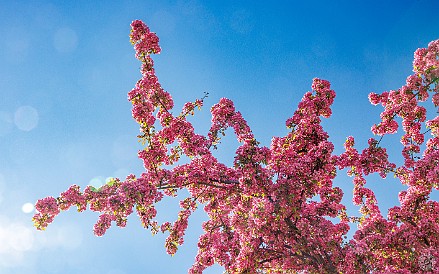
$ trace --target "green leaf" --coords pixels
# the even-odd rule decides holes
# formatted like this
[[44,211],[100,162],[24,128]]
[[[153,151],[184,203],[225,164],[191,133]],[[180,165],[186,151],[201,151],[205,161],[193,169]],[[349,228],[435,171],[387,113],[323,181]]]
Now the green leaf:
[[98,188],[98,189],[93,186],[89,186],[91,191],[95,192],[99,192],[100,190],[100,188]]
[[106,184],[107,185],[111,187],[112,186],[116,183],[116,182],[115,178],[110,178]]

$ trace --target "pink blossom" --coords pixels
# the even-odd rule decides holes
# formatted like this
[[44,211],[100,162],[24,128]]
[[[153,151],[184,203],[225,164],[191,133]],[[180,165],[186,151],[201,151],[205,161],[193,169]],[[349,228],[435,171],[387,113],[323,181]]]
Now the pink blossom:
[[[430,199],[432,188],[439,189],[439,139],[438,134],[439,120],[437,116],[427,121],[427,109],[418,103],[426,101],[431,91],[434,107],[439,105],[437,85],[438,70],[439,40],[431,42],[426,49],[418,49],[415,53],[413,74],[408,77],[404,86],[388,92],[368,94],[370,102],[375,105],[381,104],[383,108],[377,124],[372,127],[372,133],[382,137],[369,139],[366,147],[359,151],[352,136],[347,137],[342,154],[334,154],[334,145],[321,123],[321,118],[330,118],[335,95],[329,81],[316,78],[312,80],[312,91],[306,92],[292,116],[285,121],[288,131],[285,136],[273,137],[269,148],[258,142],[241,112],[237,111],[231,99],[222,98],[211,109],[211,124],[206,134],[197,134],[187,115],[195,115],[195,109],[203,107],[203,98],[185,104],[176,116],[172,96],[161,85],[153,67],[154,63],[150,55],[160,53],[159,39],[141,20],[134,20],[131,25],[130,40],[142,65],[140,70],[141,78],[127,96],[133,106],[131,115],[140,126],[139,141],[144,146],[137,155],[143,161],[144,172],[138,176],[130,175],[124,180],[114,179],[98,189],[88,186],[81,192],[79,186],[73,185],[57,198],[48,197],[38,201],[33,221],[37,229],[45,229],[62,210],[67,210],[74,204],[81,212],[88,208],[101,214],[93,229],[96,236],[103,236],[113,223],[120,227],[126,227],[129,215],[136,213],[143,227],[154,234],[160,232],[168,234],[164,245],[167,253],[174,254],[183,243],[191,214],[201,206],[209,219],[202,224],[203,233],[198,240],[198,252],[189,273],[199,273],[216,263],[224,267],[228,273],[256,273],[263,271],[274,273],[421,273],[438,271],[439,245],[439,203]],[[399,204],[389,209],[385,218],[382,214],[368,175],[376,173],[384,178],[391,173],[406,189],[398,194]],[[353,203],[359,207],[359,216],[349,216],[343,202],[343,191],[332,183],[342,168],[352,177]],[[175,220],[158,223],[156,205],[165,195],[178,198],[183,191],[185,197],[180,199],[180,210]],[[398,131],[401,119],[402,138],[400,147],[404,162],[398,166],[389,160],[388,150],[380,144],[382,139]],[[221,150],[221,138],[231,131],[239,144],[233,156],[233,165],[227,165],[214,156],[214,150]],[[353,237],[348,242],[345,238],[352,224],[358,225]],[[428,138],[423,131],[424,125],[430,129],[433,137]]]

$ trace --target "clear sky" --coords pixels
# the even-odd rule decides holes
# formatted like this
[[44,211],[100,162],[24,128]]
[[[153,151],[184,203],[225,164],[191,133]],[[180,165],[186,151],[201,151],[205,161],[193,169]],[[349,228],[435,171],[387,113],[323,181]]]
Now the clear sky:
[[[339,154],[343,149],[342,144],[348,135],[356,136],[359,150],[366,144],[372,124],[378,121],[380,109],[369,104],[367,96],[370,91],[380,92],[401,87],[412,70],[413,51],[439,37],[439,0],[358,1],[103,1],[0,1],[0,273],[100,273],[111,274],[134,273],[185,273],[193,262],[201,223],[205,216],[202,209],[191,218],[185,244],[174,257],[167,255],[164,248],[164,235],[152,235],[143,229],[136,217],[130,218],[126,229],[112,227],[104,237],[95,237],[91,230],[98,215],[90,211],[79,214],[73,209],[60,215],[45,232],[36,231],[32,226],[33,204],[37,199],[51,195],[56,196],[71,184],[100,186],[107,177],[141,173],[142,166],[136,155],[139,148],[136,138],[139,128],[131,117],[130,105],[126,95],[140,77],[139,66],[128,38],[130,21],[141,18],[160,38],[163,53],[154,57],[159,81],[174,97],[177,106],[203,96],[204,91],[210,92],[204,108],[194,120],[199,133],[206,132],[210,122],[209,108],[223,96],[232,99],[249,123],[258,140],[269,147],[271,137],[286,134],[285,121],[294,111],[303,94],[310,89],[312,78],[317,77],[329,80],[337,94],[332,117],[323,123]],[[396,203],[396,196],[401,187],[397,183],[372,177],[369,183],[385,209]],[[218,155],[226,164],[232,161],[237,142],[226,138]],[[160,220],[175,219],[179,207],[175,202],[161,204]],[[400,162],[400,145],[397,137],[384,139],[383,145],[391,145],[392,161]],[[351,179],[341,176],[335,182],[345,190],[345,202],[350,203],[352,188]],[[215,267],[205,273],[221,273],[221,268]],[[356,208],[350,207],[350,214],[356,214]]]

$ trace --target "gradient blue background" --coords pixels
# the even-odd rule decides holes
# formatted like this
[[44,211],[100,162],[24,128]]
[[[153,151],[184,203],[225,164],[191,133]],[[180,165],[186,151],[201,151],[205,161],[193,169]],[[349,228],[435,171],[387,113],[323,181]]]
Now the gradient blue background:
[[[358,149],[363,148],[371,135],[370,126],[379,120],[380,107],[370,106],[367,96],[370,91],[380,92],[401,87],[412,70],[413,51],[439,37],[439,2],[431,0],[368,1],[197,1],[0,1],[0,273],[184,273],[192,265],[201,223],[206,214],[201,210],[191,218],[185,244],[173,258],[165,253],[163,235],[153,236],[142,228],[136,217],[130,218],[126,229],[111,228],[104,237],[93,237],[92,227],[98,216],[95,212],[76,213],[75,209],[62,213],[45,232],[35,231],[31,222],[32,212],[21,207],[49,195],[56,196],[71,184],[100,186],[107,177],[142,173],[142,165],[136,156],[139,146],[137,142],[138,126],[133,120],[126,94],[140,77],[138,70],[140,65],[129,42],[129,25],[133,19],[143,19],[160,38],[163,53],[154,57],[158,76],[164,88],[173,94],[178,109],[187,101],[202,97],[205,91],[210,93],[204,108],[193,120],[199,133],[207,132],[210,120],[209,108],[222,97],[231,98],[247,120],[259,141],[268,146],[272,137],[286,134],[285,121],[294,111],[303,94],[310,89],[312,78],[317,77],[329,80],[337,94],[332,117],[323,123],[339,153],[343,151],[342,144],[347,136],[355,135]],[[375,190],[383,211],[397,202],[397,192],[404,188],[394,181],[371,176],[368,185]],[[229,135],[216,155],[226,163],[231,163],[237,143]],[[160,207],[159,220],[175,219],[178,209],[176,201],[166,201]],[[397,135],[384,138],[383,145],[390,146],[391,160],[401,163],[399,139]],[[345,202],[351,205],[352,183],[343,170],[335,183],[345,190]],[[213,267],[205,273],[222,273],[221,267]],[[357,208],[349,206],[349,213],[357,215]]]

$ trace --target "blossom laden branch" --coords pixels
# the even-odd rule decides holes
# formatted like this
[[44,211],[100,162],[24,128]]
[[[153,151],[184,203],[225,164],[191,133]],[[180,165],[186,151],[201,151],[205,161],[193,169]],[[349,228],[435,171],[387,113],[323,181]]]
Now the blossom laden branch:
[[[426,49],[420,49],[415,52],[414,73],[400,89],[380,94],[370,93],[370,103],[384,105],[380,123],[372,128],[373,133],[381,136],[379,140],[369,138],[368,147],[359,152],[354,146],[354,137],[348,137],[345,143],[345,152],[339,155],[334,154],[334,147],[320,121],[331,116],[335,93],[327,80],[315,78],[312,83],[312,91],[305,93],[295,112],[285,123],[289,131],[284,137],[273,137],[270,147],[261,146],[244,118],[230,99],[222,98],[211,109],[211,125],[206,135],[197,134],[187,117],[202,107],[208,94],[184,105],[181,111],[175,112],[172,95],[163,89],[155,73],[152,55],[160,53],[159,38],[140,20],[132,21],[130,39],[141,64],[141,78],[127,96],[133,106],[131,114],[140,127],[139,141],[145,146],[138,154],[144,165],[144,171],[140,176],[129,175],[125,180],[113,179],[98,189],[88,185],[82,192],[75,184],[57,197],[48,197],[37,201],[33,220],[37,229],[44,230],[60,212],[76,206],[79,213],[88,209],[101,213],[93,231],[98,236],[103,236],[113,223],[120,227],[126,227],[128,216],[136,212],[144,227],[154,233],[169,233],[164,246],[172,256],[183,243],[190,215],[202,204],[208,217],[198,242],[198,252],[189,273],[199,273],[215,263],[224,267],[228,273],[419,273],[438,270],[439,246],[439,202],[428,199],[432,189],[439,189],[439,116],[427,121],[426,109],[418,104],[427,100],[431,92],[434,106],[439,107],[439,40],[431,42]],[[367,175],[377,173],[384,179],[390,171],[408,188],[399,194],[400,205],[391,208],[385,217],[381,212],[375,194],[366,182]],[[332,183],[338,171],[347,168],[353,179],[353,204],[360,206],[361,217],[348,216],[346,206],[342,204],[343,191]],[[397,116],[401,118],[404,134],[402,139],[404,164],[398,167],[390,161],[386,149],[379,145],[384,135],[395,133],[398,128]],[[178,217],[174,222],[157,223],[157,206],[164,196],[178,197],[180,190],[186,190],[190,197],[181,199]],[[221,138],[230,127],[239,143],[232,166],[221,163],[211,152],[220,147]],[[345,240],[351,222],[359,225],[352,240]],[[427,131],[434,136],[427,140],[422,156],[416,157],[425,141]],[[421,133],[423,122],[429,130]],[[182,161],[183,155],[188,161]]]

